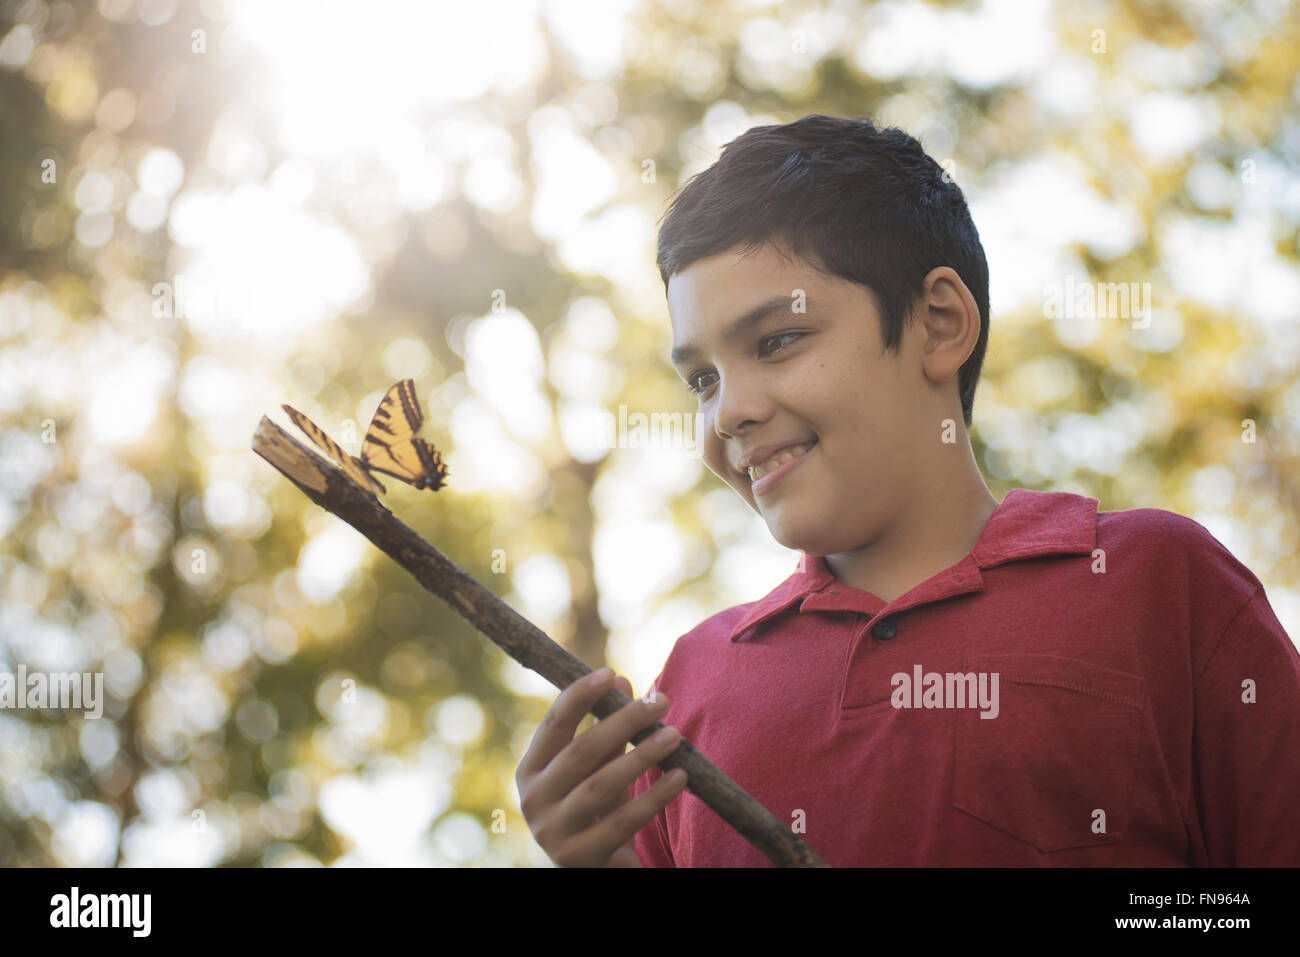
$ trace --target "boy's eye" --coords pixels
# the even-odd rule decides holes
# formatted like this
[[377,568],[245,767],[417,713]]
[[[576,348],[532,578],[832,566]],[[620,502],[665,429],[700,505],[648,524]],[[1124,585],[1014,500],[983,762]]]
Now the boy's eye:
[[796,338],[800,337],[803,333],[793,332],[785,332],[783,333],[775,334],[760,341],[760,345],[764,342],[768,341],[792,336]]
[[[697,377],[708,373],[701,371],[692,374],[686,378],[686,386],[691,393],[698,395],[703,393],[707,387],[699,386],[695,385]],[[764,343],[789,337],[800,338],[804,333],[794,332],[784,332],[765,337],[764,339],[760,340],[760,358],[764,355],[761,351],[761,347]],[[778,348],[772,351],[780,351]]]

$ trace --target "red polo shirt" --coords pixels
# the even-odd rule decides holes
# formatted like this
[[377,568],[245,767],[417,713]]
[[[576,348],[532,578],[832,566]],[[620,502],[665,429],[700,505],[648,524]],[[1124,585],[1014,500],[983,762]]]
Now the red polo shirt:
[[[1159,508],[1098,513],[1096,498],[1016,489],[1007,493],[966,558],[889,603],[834,579],[822,558],[814,558],[760,601],[726,609],[678,639],[655,685],[672,699],[665,720],[833,866],[1300,866],[1300,653],[1277,621],[1259,580],[1200,524]],[[636,834],[634,847],[645,866],[772,866],[766,857],[687,790]],[[637,796],[663,773],[654,766],[632,785]],[[982,674],[986,697],[974,692]]]

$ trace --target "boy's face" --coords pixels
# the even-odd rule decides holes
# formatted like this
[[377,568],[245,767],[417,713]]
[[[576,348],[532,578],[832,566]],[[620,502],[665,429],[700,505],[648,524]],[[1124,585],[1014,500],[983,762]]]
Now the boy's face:
[[[898,514],[925,492],[917,483],[928,459],[923,445],[937,443],[942,415],[961,416],[955,383],[932,382],[926,369],[924,324],[906,323],[899,353],[884,353],[876,299],[865,286],[820,273],[798,258],[785,259],[769,244],[744,257],[738,248],[697,262],[669,278],[668,299],[676,350],[693,345],[695,352],[673,359],[678,375],[698,388],[703,425],[698,439],[705,464],[755,509],[781,544],[814,555],[831,555],[859,548],[879,537]],[[752,482],[741,458],[767,447],[813,442],[817,444],[764,481]],[[733,321],[771,299],[777,304],[764,320],[726,339],[723,332]],[[806,312],[795,311],[800,289],[806,300]]]

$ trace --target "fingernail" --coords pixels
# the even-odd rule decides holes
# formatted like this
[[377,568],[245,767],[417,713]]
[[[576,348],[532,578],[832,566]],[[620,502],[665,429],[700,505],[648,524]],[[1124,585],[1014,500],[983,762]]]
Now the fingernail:
[[593,674],[593,684],[600,685],[608,681],[612,676],[612,672],[610,668],[607,667],[600,669]]

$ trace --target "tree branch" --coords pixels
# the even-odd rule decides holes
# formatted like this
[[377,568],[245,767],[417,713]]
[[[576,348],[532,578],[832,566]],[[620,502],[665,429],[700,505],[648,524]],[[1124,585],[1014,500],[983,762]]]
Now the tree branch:
[[[354,527],[411,574],[427,590],[447,601],[461,616],[523,666],[541,675],[560,690],[589,673],[591,669],[456,565],[337,469],[264,416],[253,438],[251,448],[298,486],[313,502]],[[664,771],[681,767],[688,775],[687,787],[777,866],[827,867],[811,848],[683,738],[673,753],[657,764]],[[615,688],[596,703],[591,712],[603,720],[634,700]],[[664,726],[658,721],[631,738],[637,744]]]

